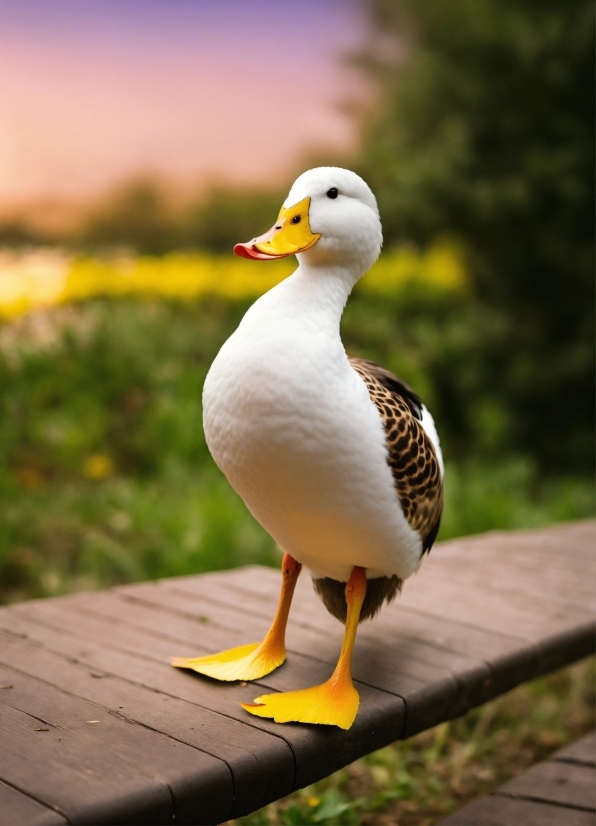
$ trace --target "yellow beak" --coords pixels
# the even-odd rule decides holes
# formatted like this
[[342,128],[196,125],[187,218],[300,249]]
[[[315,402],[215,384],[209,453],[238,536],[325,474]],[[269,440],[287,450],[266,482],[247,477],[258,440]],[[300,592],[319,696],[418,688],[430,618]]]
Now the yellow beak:
[[251,259],[267,260],[285,257],[305,251],[314,245],[321,238],[320,234],[312,233],[309,224],[309,216],[310,196],[306,198],[289,208],[282,207],[275,225],[267,232],[247,243],[237,244],[234,248],[234,254]]

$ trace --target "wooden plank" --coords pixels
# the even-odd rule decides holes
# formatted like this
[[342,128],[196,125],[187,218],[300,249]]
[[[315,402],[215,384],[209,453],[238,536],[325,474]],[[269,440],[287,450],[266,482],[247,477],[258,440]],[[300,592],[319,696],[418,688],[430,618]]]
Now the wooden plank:
[[[401,609],[383,611],[373,624],[361,626],[354,662],[354,673],[360,680],[369,682],[372,673],[375,687],[397,693],[405,699],[409,710],[406,737],[431,725],[440,718],[457,716],[471,707],[512,688],[520,682],[580,658],[593,650],[593,624],[589,623],[582,638],[577,640],[577,631],[567,632],[560,638],[552,637],[544,649],[529,645],[525,639],[472,629],[468,625],[449,623]],[[203,604],[204,592],[208,592],[210,599],[229,603],[236,594],[238,624],[245,623],[248,613],[260,618],[273,613],[279,587],[279,577],[274,571],[252,567],[237,587],[238,574],[211,575],[207,584],[198,579],[147,585],[136,591],[130,586],[123,593],[133,600],[139,599],[182,612],[194,613]],[[450,656],[445,650],[444,628],[458,631],[456,644],[469,649],[471,637],[482,635],[466,668],[463,654],[451,652],[451,670],[459,682],[457,687],[439,686],[436,679],[429,695],[407,696],[409,686],[402,681],[397,685],[386,657],[383,661],[384,667],[371,667],[375,659],[366,647],[368,641],[374,646],[382,639],[387,651],[398,652],[402,643],[406,643],[416,654],[400,666],[400,677],[407,673],[421,677],[414,662],[417,658],[431,662],[436,666]],[[340,631],[335,620],[326,614],[307,580],[299,584],[292,611],[288,639],[290,649],[299,650],[293,630],[295,622],[334,637],[334,646],[339,646]],[[415,635],[416,641],[399,636],[400,629],[389,628],[397,619],[400,626],[426,621],[426,627]],[[335,653],[329,654],[324,644],[315,640],[316,652],[310,644],[302,650],[333,663]],[[443,639],[432,647],[421,641],[432,636],[442,630]],[[443,707],[427,702],[436,691],[443,701]],[[225,621],[234,625],[231,609],[227,607]],[[491,659],[494,650],[502,655]],[[418,719],[418,707],[425,712]],[[444,672],[441,678],[449,680]]]
[[[424,563],[418,575],[407,583],[402,596],[402,604],[415,606],[444,617],[466,621],[479,627],[514,631],[516,635],[539,641],[546,633],[554,633],[575,622],[593,618],[594,610],[594,522],[563,526],[546,531],[510,534],[489,534],[482,537],[470,537],[441,544]],[[507,591],[506,585],[509,577],[531,560],[535,582],[534,594],[527,594],[514,589]],[[564,565],[566,580],[559,574],[552,576],[550,568]],[[566,597],[564,604],[552,599],[557,595]],[[565,553],[568,546],[573,547],[573,554]]]
[[596,538],[596,522],[592,519],[571,523],[561,523],[547,528],[513,531],[493,531],[482,534],[458,538],[439,543],[438,547],[444,555],[460,555],[462,546],[469,546],[465,553],[483,552],[485,545],[495,549],[495,553],[502,558],[510,553],[517,565],[517,559],[533,555],[549,560],[550,566],[560,561],[562,567],[577,560],[588,562],[593,562],[594,543]]
[[493,794],[473,802],[454,814],[441,821],[439,826],[594,826],[595,822],[594,814],[586,811],[520,799],[515,799]]
[[[180,612],[172,613],[143,601],[127,601],[110,592],[101,592],[89,600],[88,595],[78,594],[67,600],[37,601],[9,607],[10,612],[25,617],[31,617],[52,623],[52,617],[68,631],[88,627],[93,619],[109,623],[110,635],[120,636],[121,629],[125,634],[129,629],[135,629],[155,637],[193,646],[199,652],[217,651],[224,647],[252,641],[246,637],[253,631],[256,642],[265,632],[269,623],[263,620],[261,626],[253,625],[244,632],[237,627],[237,614],[234,615],[237,628],[224,628],[218,622],[217,613],[211,613],[207,622],[201,621],[201,606],[197,605],[194,614],[186,616]],[[183,654],[182,650],[170,650],[171,654]]]
[[[240,706],[240,702],[252,701],[256,695],[268,690],[279,690],[275,680],[286,679],[294,687],[326,679],[331,671],[325,663],[295,655],[289,675],[286,666],[260,683],[242,687],[237,684],[223,684],[190,673],[172,669],[164,656],[155,664],[130,655],[117,657],[115,652],[107,653],[85,642],[78,650],[63,634],[62,646],[86,662],[92,657],[94,666],[117,672],[128,680],[136,680],[152,689],[167,692],[174,697],[182,697],[201,706],[225,710],[226,715],[243,723],[257,735],[262,731],[268,731],[290,744],[296,760],[297,774],[293,785],[297,788],[312,782],[324,763],[339,768],[361,755],[360,742],[370,743],[370,751],[386,745],[399,737],[404,721],[404,705],[401,699],[366,686],[359,686],[362,699],[362,711],[355,726],[348,733],[325,728],[324,733],[320,727],[280,726],[268,720],[257,720],[246,713]],[[179,621],[184,628],[187,621],[183,618],[172,616],[168,627],[172,630]],[[37,636],[43,636],[47,643],[48,630],[38,626]],[[270,789],[275,775],[275,767],[267,783]],[[317,754],[313,759],[313,741],[317,742]],[[166,651],[171,654],[172,644],[168,642]],[[59,643],[54,639],[50,644],[54,647]],[[157,615],[157,626],[161,624]],[[277,771],[280,761],[276,760]]]
[[593,826],[596,822],[596,805],[595,800],[596,774],[594,766],[595,731],[577,742],[559,751],[548,760],[538,764],[502,786],[496,793],[477,800],[442,821],[440,826],[478,826],[478,824],[510,826],[510,824],[533,824],[537,826]]
[[[419,730],[449,717],[457,716],[471,706],[483,701],[491,687],[490,673],[480,660],[467,660],[454,653],[450,655],[437,645],[430,647],[418,642],[425,634],[420,632],[417,640],[399,638],[400,629],[394,629],[393,638],[383,640],[382,628],[371,625],[362,627],[363,635],[357,646],[355,660],[355,678],[370,684],[370,674],[375,675],[374,686],[408,698],[408,733]],[[155,605],[195,618],[198,611],[203,611],[204,605],[192,597],[186,606],[177,594],[166,594],[156,587],[141,586],[144,600],[133,600],[135,621],[150,622],[155,629],[163,624],[154,610],[149,610],[149,600],[156,596]],[[289,649],[298,652],[314,653],[317,659],[328,662],[331,669],[336,659],[342,635],[342,626],[330,617],[335,635],[317,636],[291,624],[288,636]],[[243,633],[227,640],[227,645],[240,644],[247,641],[252,632],[257,640],[269,624],[261,619],[254,628],[251,617],[238,611],[232,624],[245,627]],[[269,687],[283,690],[312,682],[312,668],[306,668],[302,675],[296,674],[293,687],[286,678],[278,684],[274,674],[261,682]],[[126,628],[128,606],[118,604],[113,594],[109,599],[102,599],[103,611],[117,614]],[[192,648],[181,653],[199,653],[203,647],[195,643],[196,618],[190,632]],[[209,636],[214,623],[218,623],[218,606],[212,604],[210,617],[212,622],[206,630]],[[386,649],[396,654],[397,671],[393,670],[386,656]],[[208,650],[217,650],[224,642],[220,636]],[[62,609],[74,608],[73,601],[62,603]],[[466,629],[462,629],[466,638],[472,636]],[[400,657],[402,643],[406,657]],[[319,612],[324,613],[323,607],[318,604]],[[230,609],[226,610],[226,617],[230,616]],[[387,649],[380,648],[380,640]]]
[[[441,652],[449,652],[460,657],[468,657],[470,664],[478,665],[490,658],[528,648],[528,641],[519,636],[479,629],[465,623],[438,621],[436,617],[402,605],[398,599],[393,606],[385,606],[373,621],[365,623],[359,628],[359,639],[376,635],[379,628],[386,628],[397,633],[404,632],[408,638],[416,642],[416,657],[430,657],[434,663]],[[168,598],[173,606],[175,597],[178,610],[196,612],[203,595],[203,590],[208,590],[212,599],[234,604],[237,612],[271,617],[276,605],[279,588],[279,576],[271,570],[253,566],[244,570],[240,587],[237,572],[220,574],[217,579],[211,577],[208,586],[201,582],[201,577],[191,577],[182,582],[168,580],[152,585],[153,592],[169,590],[172,597],[159,596],[158,602],[166,606]],[[341,636],[341,626],[327,612],[305,577],[298,585],[290,616],[289,633],[296,624],[327,635]],[[150,600],[151,592],[145,588],[138,597]],[[133,588],[128,588],[125,593],[135,599]]]
[[[153,662],[129,655],[117,657],[115,652],[107,653],[103,650],[92,650],[86,641],[82,647],[98,666],[112,671],[116,670],[128,679],[138,680],[150,688],[149,707],[140,710],[145,714],[152,712],[155,704],[155,691],[169,692],[170,704],[183,697],[203,708],[210,707],[225,711],[226,716],[245,724],[252,746],[258,741],[258,736],[266,732],[273,734],[291,747],[296,763],[296,775],[276,756],[271,762],[271,772],[266,776],[267,753],[261,748],[261,777],[252,778],[253,795],[264,787],[269,794],[268,801],[283,795],[273,793],[276,776],[280,775],[291,788],[299,788],[355,760],[362,752],[362,748],[372,751],[398,739],[402,731],[404,719],[404,704],[400,698],[365,686],[358,686],[363,703],[356,723],[348,733],[331,727],[290,725],[280,726],[271,721],[253,718],[240,707],[240,702],[249,702],[265,690],[275,690],[275,686],[267,683],[252,684],[244,687],[237,684],[224,684],[171,668],[168,662]],[[324,663],[314,661],[306,663],[297,654],[293,661],[292,687],[304,685],[304,673],[308,676],[306,684],[329,677],[329,667]],[[75,693],[85,692],[86,697],[100,683],[104,685],[107,679],[82,682],[80,674],[65,678],[59,669],[52,674],[52,680],[64,679]],[[160,730],[171,731],[173,711],[169,707],[167,714],[151,723]],[[131,697],[132,706],[126,702],[124,712],[132,707],[137,719],[146,722],[146,717],[133,705],[139,698]],[[30,655],[19,659],[20,667],[26,668]],[[241,811],[254,810],[257,806],[248,803]],[[94,695],[94,699],[106,703],[105,696]],[[172,622],[186,622],[182,618],[171,616]],[[3,643],[0,657],[4,660],[6,647]],[[161,619],[158,615],[154,623],[159,627]],[[184,730],[176,735],[184,739]],[[186,712],[182,722],[189,720]],[[75,651],[71,643],[70,656]],[[112,702],[121,695],[122,688]],[[221,736],[216,728],[215,737]]]
[[595,773],[592,767],[578,764],[549,760],[535,766],[503,785],[500,789],[500,793],[515,797],[521,797],[544,802],[595,811]]
[[[333,666],[337,659],[343,635],[343,627],[338,621],[326,614],[324,607],[319,603],[319,613],[329,618],[329,628],[308,628],[291,623],[288,632],[288,649],[293,652],[312,657]],[[423,685],[440,680],[462,670],[463,665],[470,665],[466,658],[433,648],[424,653],[425,643],[420,643],[414,652],[411,645],[398,670],[401,677],[411,677],[416,685]],[[371,657],[386,656],[386,650],[379,651],[379,634],[371,633],[370,627],[362,626],[359,643],[355,652],[354,675],[357,679],[384,690],[395,692],[391,677],[393,672],[390,662],[385,670],[377,668],[371,671]],[[204,609],[205,603],[187,595],[158,587],[148,588],[144,586],[141,592],[144,603],[191,616]],[[269,610],[267,620],[246,610],[244,605],[234,608],[224,607],[225,615],[234,626],[234,634],[243,629],[238,642],[246,642],[251,634],[257,639],[263,635],[269,626],[275,605]],[[212,603],[210,617],[215,624],[219,624],[220,605]],[[399,645],[399,640],[395,637],[388,642],[395,646]],[[369,682],[371,675],[375,675],[374,683]],[[398,659],[400,652],[395,648]],[[137,602],[136,596],[130,598]]]
[[[360,682],[407,699],[408,709],[408,732],[426,728],[451,716],[457,716],[476,702],[474,692],[486,684],[488,669],[470,662],[455,654],[451,656],[436,648],[428,650],[426,658],[420,658],[421,645],[406,644],[401,652],[399,642],[396,638],[388,642],[397,658],[395,667],[387,660],[385,644],[378,633],[364,636],[357,648],[354,663],[354,677]],[[321,674],[321,680],[329,676],[338,656],[342,634],[342,626],[333,620],[334,636],[322,635],[316,639],[314,648],[311,633],[293,625],[288,635],[289,649],[294,652],[294,659],[281,671],[262,679],[258,684],[278,690],[286,690],[315,683],[314,674]],[[228,645],[244,643],[252,631],[257,640],[269,625],[258,617],[255,628],[252,616],[237,612],[235,626],[243,626],[245,635],[228,641]],[[160,589],[143,587],[142,592],[147,602],[155,596],[155,605],[181,613],[181,601],[178,596]],[[326,671],[301,657],[295,658],[297,652],[307,652],[328,665]],[[218,605],[212,605],[210,617],[217,623]],[[183,653],[199,653],[202,647],[193,643],[193,649]],[[197,601],[192,597],[192,615],[196,613]],[[155,610],[149,613],[155,622]],[[464,662],[468,667],[467,671],[461,666]],[[138,613],[137,600],[133,600]],[[419,656],[410,654],[415,650]]]
[[33,826],[52,826],[56,824],[66,824],[67,820],[63,816],[10,786],[0,780],[0,826],[15,826],[15,824],[29,824]]
[[596,640],[596,626],[594,620],[591,619],[582,623],[555,634],[550,635],[538,643],[538,647],[540,659],[540,673],[545,674],[590,655],[594,653]]
[[0,777],[13,786],[26,791],[49,807],[56,807],[70,822],[80,824],[111,823],[145,823],[154,824],[171,822],[173,815],[173,801],[166,785],[140,771],[128,760],[107,746],[102,749],[92,748],[90,738],[37,719],[2,703],[1,709],[2,729],[2,748],[0,752]]
[[[427,569],[442,569],[440,576],[447,569],[448,579],[458,586],[461,592],[473,589],[525,597],[531,595],[548,608],[553,601],[574,609],[579,601],[584,608],[594,611],[596,599],[591,576],[596,568],[594,561],[575,560],[573,567],[564,561],[565,568],[556,567],[551,559],[543,560],[534,552],[530,555],[522,556],[525,549],[517,549],[517,556],[502,552],[501,547],[495,548],[493,543],[484,538],[476,539],[475,545],[461,540],[456,547],[458,553],[446,554],[444,545],[436,546],[437,553],[425,559],[417,576],[409,580],[404,586],[404,592],[412,588],[419,579],[428,580]],[[217,588],[217,582],[201,583],[199,577],[191,583],[188,578],[168,580],[174,588],[197,588],[196,592],[207,595],[212,584]],[[246,576],[233,581],[227,573],[226,580],[239,590],[245,590]],[[471,558],[472,547],[475,558],[482,557],[482,565],[474,564]],[[254,567],[247,571],[248,578],[257,573]],[[301,577],[302,584],[309,579],[308,572]],[[278,588],[276,584],[266,591],[267,595]],[[400,605],[399,597],[395,604]]]
[[545,553],[552,549],[555,554],[560,556],[562,552],[564,556],[577,558],[581,557],[587,560],[593,559],[594,545],[596,534],[596,523],[592,518],[572,523],[562,523],[553,525],[546,529],[510,532],[504,531],[498,534],[504,542],[509,534],[515,542],[524,543],[535,546],[539,553]]
[[[385,610],[372,622],[364,623],[359,630],[357,653],[363,640],[378,639],[380,634],[390,635],[389,644],[396,645],[400,640],[407,640],[411,659],[434,664],[447,663],[452,673],[460,673],[464,668],[480,665],[485,661],[487,653],[504,653],[527,646],[526,641],[474,630],[451,623],[437,623],[436,619],[427,617],[416,612],[402,611],[390,614]],[[216,582],[211,579],[209,586],[212,599],[215,591],[223,602],[236,604],[235,608],[227,607],[229,624],[241,625],[248,615],[271,618],[275,609],[279,584],[278,577],[269,595],[254,594],[244,587],[240,600],[233,589],[228,588],[227,574],[222,574]],[[343,632],[341,625],[328,614],[308,584],[297,591],[288,629],[290,648],[292,629],[297,625],[332,638],[338,646]],[[191,594],[165,581],[142,589],[137,595],[131,588],[126,590],[126,595],[181,612],[195,615],[204,606],[202,594]],[[320,644],[320,639],[310,634],[308,652],[318,657],[312,646]],[[253,572],[258,577],[260,570]],[[250,585],[254,580],[247,578]]]
[[[582,652],[573,654],[566,639],[554,640],[549,663],[539,648],[533,648],[523,639],[470,629],[468,625],[458,624],[458,644],[469,647],[470,638],[481,634],[475,654],[464,668],[464,655],[444,650],[444,633],[440,645],[430,647],[422,640],[432,634],[431,628],[453,627],[453,623],[437,623],[437,619],[402,610],[398,613],[386,611],[371,625],[362,625],[355,654],[354,673],[359,680],[370,683],[370,675],[374,675],[374,687],[395,693],[404,698],[408,707],[408,726],[403,734],[408,736],[448,717],[454,717],[529,678],[589,653],[593,644],[591,625],[584,636]],[[252,567],[241,580],[242,585],[234,588],[239,576],[236,572],[178,581],[127,587],[116,592],[136,604],[143,603],[195,617],[197,611],[209,611],[210,622],[224,626],[243,626],[247,633],[253,629],[256,640],[264,633],[276,604],[279,587],[279,575],[274,571]],[[288,648],[334,664],[341,638],[341,626],[325,612],[306,577],[298,586],[288,634]],[[401,643],[406,643],[413,655],[400,662],[397,677],[383,657],[384,667],[370,667],[380,660],[366,645],[377,646],[381,638],[389,651],[399,652]],[[398,617],[400,625],[426,620],[427,627],[416,635],[416,641],[401,637],[391,625]],[[304,633],[295,628],[296,621],[307,629],[326,635],[325,643],[310,635],[303,641]],[[508,654],[490,661],[491,649]],[[452,661],[441,674],[437,666],[447,659]],[[247,637],[243,637],[230,644],[246,643]],[[431,667],[421,665],[418,660],[433,663]],[[230,603],[242,606],[231,608]]]
[[[1,694],[3,703],[33,716],[47,724],[89,741],[85,747],[92,750],[110,752],[136,770],[139,766],[139,755],[143,755],[142,772],[156,778],[168,789],[174,801],[176,818],[182,822],[209,822],[231,812],[230,803],[214,805],[213,792],[217,791],[222,803],[233,796],[232,776],[226,764],[180,742],[141,725],[126,717],[123,708],[114,709],[110,715],[101,705],[83,701],[64,690],[59,690],[46,683],[0,665],[0,679],[11,684],[14,688]],[[44,656],[34,656],[32,661],[43,668]],[[73,672],[66,667],[66,676],[70,677]],[[87,720],[99,720],[98,724],[89,724]],[[120,703],[125,703],[126,697],[122,694]],[[61,810],[68,811],[64,804]],[[26,652],[31,656],[31,648]]]
[[[126,656],[106,651],[86,641],[84,645],[74,642],[62,632],[56,637],[48,623],[53,621],[57,628],[71,627],[76,636],[87,626],[87,633],[100,639],[110,640],[112,628],[99,618],[93,618],[89,627],[89,617],[84,617],[50,605],[51,610],[40,611],[45,621],[44,625],[37,625],[21,611],[21,616],[15,619],[0,616],[0,623],[27,634],[29,638],[71,656],[75,655],[83,662],[100,670],[104,669],[125,678],[213,708],[226,709],[227,714],[238,714],[237,710],[222,705],[224,690],[228,691],[233,687],[223,686],[200,677],[201,691],[195,679],[190,683],[185,675],[161,668],[176,643],[147,636],[145,632],[128,629],[124,643],[122,634],[123,622],[119,627],[117,647],[126,649]],[[465,692],[449,672],[425,663],[414,663],[409,672],[399,671],[395,674],[387,665],[385,648],[376,640],[376,651],[365,649],[359,654],[358,667],[364,678],[370,671],[383,673],[388,686],[391,679],[396,682],[399,696],[408,695],[409,725],[425,727],[437,720],[445,719],[445,714],[457,713],[456,695],[465,696]],[[283,691],[326,679],[330,675],[340,644],[332,646],[322,638],[315,662],[294,653],[284,668],[260,680],[258,684],[262,689]],[[139,661],[138,652],[159,662],[159,669]],[[240,719],[251,720],[245,712],[240,711]],[[262,691],[253,688],[251,699]],[[235,643],[246,642],[246,639],[235,639]],[[367,660],[368,654],[373,654],[373,660]],[[182,679],[186,688],[182,694]],[[246,701],[246,695],[237,699]],[[151,615],[155,620],[155,611]]]
[[589,766],[596,766],[596,731],[594,731],[572,744],[558,751],[552,758],[553,760],[577,763]]
[[[127,720],[138,723],[194,748],[196,755],[188,764],[197,768],[184,774],[181,787],[184,793],[196,786],[197,801],[203,806],[207,800],[218,806],[229,806],[227,810],[208,811],[207,822],[224,820],[236,815],[232,803],[235,796],[245,808],[257,808],[274,793],[283,790],[284,795],[293,788],[294,764],[291,749],[278,737],[273,737],[261,730],[171,696],[158,694],[154,691],[94,668],[83,667],[81,662],[71,663],[68,659],[20,641],[5,638],[0,647],[0,659],[22,673],[29,674],[72,694],[90,701]],[[124,657],[124,665],[131,673],[139,661]],[[165,674],[185,676],[165,664],[161,667]],[[192,799],[184,805],[192,811],[197,809]],[[244,693],[242,698],[245,702],[253,698]]]
[[[496,585],[506,582],[511,578],[531,574],[559,590],[566,583],[576,580],[578,567],[593,566],[593,548],[596,537],[596,529],[593,521],[584,525],[584,535],[578,546],[577,524],[565,524],[537,531],[493,532],[450,540],[437,544],[441,558],[460,568],[473,558],[482,558],[482,565],[475,565],[470,570],[480,575],[485,571],[484,562],[489,561],[488,572],[492,569],[492,561],[501,566],[502,576]],[[535,567],[536,559],[546,563],[544,573]]]
[[[147,605],[134,604],[132,614],[136,622],[143,621],[143,627],[139,626],[137,630],[163,632],[164,627],[168,629],[170,641],[166,648],[161,647],[160,662],[167,661],[173,651],[182,655],[218,650],[221,644],[236,645],[261,637],[270,623],[259,623],[254,627],[250,618],[237,613],[237,627],[242,621],[244,626],[242,631],[227,632],[225,640],[218,635],[214,644],[210,637],[210,625],[206,634],[204,627],[183,617],[171,615],[165,617]],[[301,651],[312,650],[311,635],[306,634],[306,640],[301,640],[301,629],[295,629],[293,637],[296,641],[294,656],[297,670],[292,677],[308,684],[314,673],[329,676],[338,654],[342,635],[341,626],[337,622],[337,635],[334,641],[322,636],[317,636],[317,657],[312,660],[305,655],[296,656]],[[42,619],[47,628],[48,622],[56,626],[71,627],[73,634],[81,634],[81,628],[86,626],[89,635],[98,635],[97,621],[108,620],[108,615],[95,614],[95,626],[89,627],[89,617],[85,617],[82,622],[77,621],[81,614],[68,613],[72,607],[72,602],[67,605],[35,605],[27,612],[20,610],[21,623],[25,617]],[[118,646],[123,646],[123,637],[129,641],[126,646],[129,650],[136,651],[142,650],[139,639],[134,637],[134,630],[127,626],[129,604],[113,598],[109,600],[102,600],[102,608],[113,616],[114,610],[119,614]],[[11,613],[3,619],[0,612],[0,626],[7,628],[18,627],[19,617],[11,619],[17,611],[11,607]],[[420,687],[425,684],[418,674],[405,674],[404,686]],[[275,677],[271,675],[257,683],[267,688],[274,688],[272,681]],[[154,651],[146,650],[146,656],[153,657],[155,649],[152,639],[145,637],[142,644],[151,646]],[[197,627],[206,637],[197,643]],[[429,665],[419,664],[418,668],[428,669]],[[219,685],[209,680],[208,685],[215,686]],[[37,630],[37,638],[44,632]],[[180,644],[181,640],[187,644],[183,648]],[[437,677],[436,669],[431,676]],[[287,684],[287,675],[282,681]],[[33,633],[29,626],[27,633]],[[217,609],[214,616],[217,622]],[[121,634],[123,628],[127,633]]]
[[[197,608],[208,592],[210,600],[230,606],[236,606],[234,610],[270,619],[275,609],[279,592],[279,575],[272,570],[253,566],[245,572],[240,587],[233,572],[210,577],[208,583],[203,583],[200,577],[190,577],[182,581],[165,580],[151,585],[154,595],[158,590],[167,591],[176,599],[169,598],[169,605],[177,604],[178,610],[196,612]],[[470,629],[466,626],[438,623],[435,617],[430,617],[402,606],[398,598],[394,606],[385,606],[373,621],[364,623],[359,630],[359,635],[373,633],[378,626],[384,625],[394,628],[407,628],[422,646],[431,645],[436,649],[462,653],[462,642],[466,642],[466,654],[472,651],[476,655],[485,655],[488,647],[490,652],[509,650],[525,642],[520,637],[505,638],[500,634]],[[326,634],[341,633],[341,627],[334,618],[330,616],[315,593],[307,575],[299,580],[290,616],[289,629],[295,624]],[[145,585],[142,591],[137,591],[132,587],[117,590],[132,598],[157,599]],[[450,645],[449,631],[456,630],[456,646]],[[168,605],[167,598],[163,594],[159,598],[161,605]]]
[[[477,655],[505,653],[528,643],[521,635],[506,635],[499,631],[485,631],[471,626],[467,623],[437,621],[437,617],[410,607],[404,608],[399,596],[392,605],[384,607],[375,619],[360,626],[359,635],[384,623],[392,627],[417,625],[419,642],[460,651],[464,642],[467,650]],[[279,592],[279,574],[275,571],[257,566],[249,566],[210,576],[208,583],[202,582],[203,577],[186,577],[182,580],[173,578],[154,583],[153,588],[169,589],[178,595],[198,596],[203,597],[206,590],[209,594],[210,599],[231,605],[241,606],[243,611],[270,618],[276,606]],[[290,616],[290,628],[294,623],[330,633],[338,627],[337,621],[328,614],[314,591],[307,575],[299,580]],[[117,591],[135,596],[134,585]],[[179,610],[185,610],[185,601],[180,599]],[[194,610],[201,603],[191,601]],[[138,596],[144,596],[148,593],[144,591]]]
[[422,577],[409,588],[405,588],[401,597],[402,605],[414,607],[446,620],[454,620],[487,630],[523,637],[532,642],[539,641],[549,634],[555,633],[567,624],[571,626],[593,619],[590,611],[579,606],[572,610],[554,603],[548,604],[539,603],[537,599],[529,597],[524,598],[523,594],[505,594],[501,592],[476,589],[465,589],[462,584],[447,580],[444,571],[436,571],[436,565],[426,577]]

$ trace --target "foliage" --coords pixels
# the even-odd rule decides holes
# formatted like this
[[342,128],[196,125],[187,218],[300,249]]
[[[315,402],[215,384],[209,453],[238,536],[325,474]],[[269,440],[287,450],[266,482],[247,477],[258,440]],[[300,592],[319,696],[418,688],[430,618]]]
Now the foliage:
[[[374,34],[371,48],[360,57],[360,64],[380,89],[374,109],[363,117],[361,158],[358,167],[378,196],[387,242],[406,237],[424,245],[441,232],[458,236],[467,244],[483,323],[464,331],[479,368],[469,390],[511,423],[501,447],[532,455],[542,468],[591,468],[593,453],[593,226],[593,67],[594,61],[593,4],[584,0],[536,2],[532,0],[370,0],[367,6]],[[473,439],[470,422],[462,438]]]
[[115,190],[108,198],[93,207],[84,222],[79,234],[79,241],[92,247],[109,246],[132,247],[137,250],[149,254],[158,254],[163,253],[177,246],[179,240],[177,222],[172,210],[168,208],[165,196],[159,184],[150,179],[141,179],[128,182]]
[[213,187],[192,202],[185,212],[181,223],[182,245],[218,253],[229,253],[236,243],[246,241],[266,231],[275,221],[286,195],[283,189],[270,191],[260,189],[219,185]]
[[79,206],[64,204],[72,215],[69,222],[54,221],[50,226],[41,226],[35,219],[35,204],[22,206],[16,213],[0,216],[0,245],[15,248],[53,244],[93,253],[116,249],[139,255],[161,255],[176,250],[197,250],[214,253],[230,253],[234,245],[263,232],[273,224],[287,192],[287,186],[272,190],[229,184],[215,184],[190,196],[152,176],[147,176],[126,180],[103,196]]
[[[219,347],[236,326],[248,303],[211,298],[199,302],[169,303],[152,301],[104,300],[29,314],[0,328],[0,599],[10,600],[129,581],[229,567],[250,562],[278,564],[272,541],[251,516],[215,467],[206,448],[201,424],[201,390],[206,372]],[[543,481],[529,460],[486,454],[471,461],[446,417],[440,428],[448,464],[447,501],[442,538],[489,529],[531,526],[588,515],[592,508],[591,483],[578,479]],[[427,397],[442,416],[447,407],[435,386],[436,340],[469,313],[467,293],[405,280],[396,299],[363,290],[351,299],[342,332],[350,353],[377,359],[398,371]]]
[[12,216],[8,216],[0,220],[0,246],[17,247],[47,242],[46,235],[32,229],[28,224],[26,220],[21,217]]
[[[270,543],[261,532],[255,541],[243,507],[211,464],[202,433],[200,398],[205,372],[228,328],[239,320],[238,309],[214,302],[195,315],[153,305],[95,305],[76,315],[66,309],[39,322],[39,317],[26,318],[21,339],[15,327],[4,327],[1,386],[2,419],[0,453],[6,459],[0,479],[4,507],[0,519],[0,581],[19,596],[160,575],[165,572],[200,570],[238,565],[241,559],[271,560]],[[43,584],[49,576],[54,585]]]
[[435,823],[470,800],[494,790],[511,777],[592,728],[594,724],[594,658],[552,675],[522,686],[455,721],[445,723],[404,742],[398,742],[366,757],[324,780],[291,795],[251,815],[228,823],[256,826],[307,824],[397,826],[424,826]]

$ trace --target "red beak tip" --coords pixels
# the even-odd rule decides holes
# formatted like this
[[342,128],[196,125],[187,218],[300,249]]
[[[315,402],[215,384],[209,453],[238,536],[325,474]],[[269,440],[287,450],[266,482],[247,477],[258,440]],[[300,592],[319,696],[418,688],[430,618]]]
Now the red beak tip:
[[239,243],[234,246],[233,251],[236,255],[252,260],[273,260],[273,259],[286,256],[271,255],[260,252],[252,243],[247,244],[245,243]]
[[248,245],[240,243],[234,246],[233,251],[235,255],[246,258],[252,258],[248,249]]

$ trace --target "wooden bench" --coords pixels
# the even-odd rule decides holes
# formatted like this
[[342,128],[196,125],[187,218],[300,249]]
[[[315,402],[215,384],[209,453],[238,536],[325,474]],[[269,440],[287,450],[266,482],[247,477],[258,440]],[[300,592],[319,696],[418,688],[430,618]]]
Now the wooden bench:
[[353,669],[362,700],[359,714],[350,732],[323,726],[280,725],[248,715],[238,704],[265,692],[309,686],[328,677],[337,658],[343,628],[319,603],[307,576],[302,575],[290,616],[287,664],[256,684],[223,684],[169,667],[169,655],[191,655],[258,640],[269,626],[281,579],[276,571],[255,566],[233,571],[173,579],[8,606],[0,610],[0,808],[2,823],[169,823],[217,823],[253,810],[321,778],[373,750],[457,716],[525,681],[573,662],[593,652],[596,610],[594,588],[595,522],[582,522],[534,532],[495,533],[443,543],[434,548],[419,573],[406,583],[402,597],[359,630]]
[[497,792],[473,802],[441,822],[440,826],[509,826],[515,824],[522,826],[593,826],[596,822],[596,733],[592,732],[577,742],[555,753],[550,759],[535,766],[503,785]]

